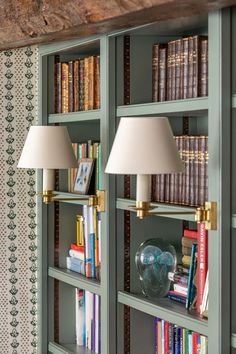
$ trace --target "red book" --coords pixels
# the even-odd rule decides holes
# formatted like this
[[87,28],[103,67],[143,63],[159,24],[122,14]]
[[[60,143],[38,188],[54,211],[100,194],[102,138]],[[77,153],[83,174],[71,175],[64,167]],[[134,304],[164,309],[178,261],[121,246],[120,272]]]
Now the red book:
[[208,233],[203,223],[199,223],[198,226],[198,254],[197,275],[197,312],[200,313],[200,306],[202,302],[203,297],[206,278],[208,266]]
[[194,230],[184,229],[184,231],[183,236],[186,237],[196,239],[198,238],[198,231]]
[[164,354],[168,354],[169,353],[168,349],[169,341],[168,337],[169,335],[169,328],[168,330],[169,326],[168,321],[165,321],[164,326],[164,336],[165,340],[164,341]]
[[71,249],[74,250],[78,251],[79,252],[84,252],[84,246],[77,246],[77,245],[72,243],[71,245]]
[[198,333],[194,332],[192,332],[192,354],[198,354]]

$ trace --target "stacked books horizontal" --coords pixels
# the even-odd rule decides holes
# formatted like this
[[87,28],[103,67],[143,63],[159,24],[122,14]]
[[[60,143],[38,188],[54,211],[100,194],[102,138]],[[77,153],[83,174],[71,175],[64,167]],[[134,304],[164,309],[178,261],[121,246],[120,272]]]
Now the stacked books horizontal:
[[178,354],[187,353],[197,354],[199,353],[204,354],[208,354],[208,341],[207,337],[200,334],[184,328],[178,326],[161,319],[157,318],[155,320],[155,354],[168,353],[174,353]]
[[91,206],[83,205],[83,215],[78,215],[76,223],[76,243],[72,243],[69,251],[69,255],[67,258],[67,268],[71,270],[79,273],[84,275],[89,278],[94,278],[100,280],[101,251],[101,219],[100,214],[95,207]]
[[[74,151],[75,155],[78,160],[78,164],[79,163],[81,159],[86,158],[94,159],[94,164],[93,173],[90,185],[91,185],[90,190],[94,195],[95,191],[100,189],[100,185],[101,165],[101,147],[100,142],[94,142],[91,140],[86,141],[88,142],[78,143],[72,143],[72,147]],[[69,169],[68,172],[68,192],[74,192],[74,188],[75,180],[77,172],[77,169]]]
[[76,320],[76,344],[83,347],[87,348],[93,352],[99,354],[101,353],[101,303],[100,296],[91,293],[80,289],[75,289],[75,298]]
[[208,308],[208,278],[207,274],[208,264],[208,236],[203,223],[198,225],[198,230],[185,230],[182,239],[182,264],[178,266],[176,272],[168,273],[168,277],[172,281],[171,288],[167,296],[169,298],[185,305],[186,309],[193,309],[202,315]]
[[194,206],[202,206],[208,197],[208,136],[190,136],[184,135],[182,136],[175,136],[175,141],[185,168],[183,173],[165,174],[156,175],[152,177],[152,200],[158,202],[172,203],[181,205]]
[[79,58],[76,60],[65,62],[61,62],[59,56],[56,55],[54,69],[54,98],[55,102],[54,109],[55,113],[62,113],[82,111],[100,108],[100,57],[95,55],[90,57]]
[[171,41],[165,44],[153,44],[152,69],[152,94],[154,102],[193,98],[204,96],[208,96],[208,37],[196,35]]

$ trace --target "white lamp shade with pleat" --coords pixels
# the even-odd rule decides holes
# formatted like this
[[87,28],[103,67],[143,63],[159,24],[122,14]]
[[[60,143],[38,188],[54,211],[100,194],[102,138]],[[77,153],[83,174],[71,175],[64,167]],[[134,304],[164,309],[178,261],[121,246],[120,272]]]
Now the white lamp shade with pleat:
[[18,165],[19,168],[32,168],[55,169],[66,169],[79,166],[74,154],[71,141],[66,127],[60,126],[31,126],[26,139]]
[[165,117],[122,117],[113,144],[107,164],[105,172],[107,173],[122,174],[165,174],[170,173],[183,172],[184,167],[180,157],[168,119]]

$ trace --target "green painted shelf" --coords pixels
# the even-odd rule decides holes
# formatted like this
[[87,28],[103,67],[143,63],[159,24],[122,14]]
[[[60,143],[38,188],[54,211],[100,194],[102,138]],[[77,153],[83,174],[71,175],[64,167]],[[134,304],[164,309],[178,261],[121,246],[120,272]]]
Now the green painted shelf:
[[63,268],[49,267],[48,269],[48,273],[49,277],[53,278],[70,285],[76,287],[86,290],[98,295],[101,295],[101,288],[99,282],[93,279],[86,278],[86,277],[78,273]]
[[126,305],[132,308],[148,314],[168,321],[175,324],[207,336],[208,334],[208,324],[207,320],[202,319],[198,315],[190,313],[184,308],[184,306],[166,298],[159,299],[156,301],[151,301],[146,298],[142,295],[139,295],[121,291],[118,291],[118,302],[124,305]]
[[[154,212],[177,212],[175,213],[182,212],[180,213],[194,212],[196,209],[192,207],[187,207],[175,205],[171,205],[159,203],[152,203],[152,205],[155,208],[151,211]],[[135,200],[125,199],[121,198],[117,198],[116,205],[117,209],[123,210],[127,210],[135,212],[135,210],[131,210],[133,209],[129,208],[130,205],[135,205]],[[170,215],[172,214],[162,215],[161,214],[157,216],[172,218],[181,220],[194,221],[195,221],[194,217],[194,213],[193,215],[186,214],[182,214],[180,215],[176,214]]]
[[162,115],[164,114],[170,116],[175,116],[190,115],[194,116],[207,114],[208,110],[208,97],[202,97],[200,98],[181,100],[179,100],[160,102],[147,103],[143,104],[138,104],[123,106],[118,106],[116,114],[118,117],[125,116],[135,116],[158,115]]
[[97,110],[91,110],[87,111],[73,112],[61,114],[60,113],[56,114],[49,114],[48,118],[48,122],[49,124],[60,123],[67,123],[74,122],[79,123],[77,122],[91,121],[95,121],[100,120],[101,116],[101,110],[99,109]]
[[75,344],[58,344],[54,342],[49,342],[48,349],[50,353],[57,354],[93,354],[93,352],[83,347],[79,346]]

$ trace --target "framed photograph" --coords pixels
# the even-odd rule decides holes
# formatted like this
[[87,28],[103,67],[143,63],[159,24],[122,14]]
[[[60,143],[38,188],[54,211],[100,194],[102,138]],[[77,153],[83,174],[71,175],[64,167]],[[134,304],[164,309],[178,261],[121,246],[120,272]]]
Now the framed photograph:
[[94,164],[94,159],[84,158],[79,160],[79,165],[76,176],[74,186],[74,192],[75,192],[79,194],[87,194],[89,189],[89,186],[93,170]]

